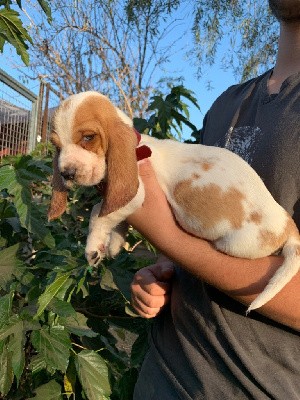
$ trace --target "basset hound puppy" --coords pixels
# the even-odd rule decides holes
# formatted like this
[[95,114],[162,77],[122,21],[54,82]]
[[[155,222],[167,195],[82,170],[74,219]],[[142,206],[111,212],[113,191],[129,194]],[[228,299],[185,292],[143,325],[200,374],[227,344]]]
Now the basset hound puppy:
[[54,132],[51,139],[57,150],[54,161],[53,192],[48,216],[49,220],[59,217],[66,210],[67,192],[72,183],[87,186],[97,185],[104,180],[106,187],[103,201],[95,205],[92,211],[86,248],[86,257],[90,265],[95,266],[106,256],[115,257],[123,245],[126,231],[122,222],[138,208],[142,205],[144,198],[144,186],[138,174],[137,156],[144,153],[149,156],[157,177],[178,222],[184,230],[194,235],[212,242],[216,249],[232,256],[246,258],[260,258],[280,251],[284,258],[284,263],[274,275],[263,292],[252,303],[248,310],[255,309],[263,305],[279,292],[300,269],[300,239],[298,230],[293,220],[283,208],[275,201],[256,172],[239,156],[223,148],[193,144],[180,143],[174,140],[159,140],[146,135],[140,135],[135,132],[131,119],[111,103],[108,98],[97,92],[90,91],[74,95],[62,102],[54,116]]

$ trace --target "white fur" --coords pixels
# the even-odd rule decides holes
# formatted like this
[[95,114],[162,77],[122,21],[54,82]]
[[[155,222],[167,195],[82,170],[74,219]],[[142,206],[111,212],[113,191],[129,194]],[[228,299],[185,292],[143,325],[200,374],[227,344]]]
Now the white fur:
[[[285,211],[273,198],[256,172],[240,157],[225,149],[200,145],[183,144],[172,140],[158,140],[142,134],[140,145],[147,145],[152,151],[151,162],[160,185],[166,196],[180,225],[187,231],[202,238],[212,241],[217,249],[233,256],[248,258],[257,258],[269,255],[278,250],[272,240],[268,240],[262,245],[261,234],[264,230],[277,237],[285,233],[290,218]],[[207,230],[203,224],[195,215],[189,215],[174,197],[174,191],[178,183],[192,180],[192,187],[202,189],[212,184],[217,186],[224,193],[233,188],[243,195],[242,204],[244,212],[244,219],[239,227],[234,227],[230,221],[224,217]],[[105,255],[116,255],[123,244],[124,236],[118,229],[119,224],[143,204],[144,196],[144,188],[142,182],[139,178],[139,187],[136,196],[124,207],[108,215],[99,217],[101,205],[97,204],[94,208],[91,216],[89,233],[86,249],[86,257],[91,265],[97,265]],[[60,166],[62,170],[67,165],[73,165],[79,170],[77,182],[84,185],[97,183],[105,176],[105,164],[104,160],[72,143],[71,139],[72,122],[78,106],[82,101],[95,92],[85,92],[71,97],[71,106],[65,114],[62,110],[56,117],[56,122],[63,145],[60,157]],[[294,229],[287,233],[287,240],[282,253],[285,258],[284,263],[264,290],[249,307],[250,310],[260,307],[276,295],[289,280],[299,271],[300,265],[299,247],[300,243],[299,233]],[[122,121],[132,127],[132,122],[124,113],[117,109],[118,114]],[[260,214],[260,220],[253,221],[253,213]],[[205,163],[210,164],[210,168],[201,168]]]

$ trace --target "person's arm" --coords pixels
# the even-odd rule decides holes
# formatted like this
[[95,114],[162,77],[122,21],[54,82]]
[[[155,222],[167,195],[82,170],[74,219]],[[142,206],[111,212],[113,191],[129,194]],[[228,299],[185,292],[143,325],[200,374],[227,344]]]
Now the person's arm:
[[[132,225],[142,234],[160,251],[187,271],[204,281],[244,304],[248,306],[264,288],[277,269],[282,263],[282,258],[278,256],[271,256],[253,260],[232,257],[216,250],[211,243],[191,235],[182,230],[176,222],[163,192],[159,186],[150,163],[148,159],[140,164],[139,170],[145,186],[146,196],[143,206],[127,219]],[[279,294],[257,311],[276,321],[296,329],[300,330],[300,274],[297,274],[282,290]]]

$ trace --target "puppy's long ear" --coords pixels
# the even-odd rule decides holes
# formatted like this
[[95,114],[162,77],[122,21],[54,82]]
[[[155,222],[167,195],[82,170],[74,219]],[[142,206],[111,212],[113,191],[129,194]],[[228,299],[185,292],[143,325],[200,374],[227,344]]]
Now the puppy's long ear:
[[136,155],[136,151],[137,139],[135,134],[133,128],[127,125],[122,121],[118,121],[118,122],[110,125],[108,129],[108,147],[106,156],[107,168],[107,182],[106,191],[102,207],[99,216],[105,216],[125,206],[129,201],[133,199],[137,192],[139,184],[138,179],[138,171]]
[[68,190],[64,183],[59,170],[58,163],[59,153],[56,151],[53,162],[53,168],[52,191],[52,195],[48,212],[48,221],[55,219],[62,215],[66,209],[67,201],[67,194]]

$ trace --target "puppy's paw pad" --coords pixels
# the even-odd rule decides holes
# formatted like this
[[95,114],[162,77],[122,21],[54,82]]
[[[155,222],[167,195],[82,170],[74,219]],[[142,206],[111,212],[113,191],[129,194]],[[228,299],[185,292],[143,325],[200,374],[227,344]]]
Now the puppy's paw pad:
[[95,267],[102,261],[106,254],[105,249],[105,247],[102,243],[97,250],[86,250],[85,254],[89,265],[93,267]]

